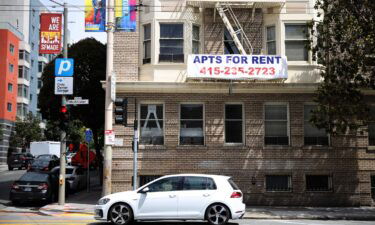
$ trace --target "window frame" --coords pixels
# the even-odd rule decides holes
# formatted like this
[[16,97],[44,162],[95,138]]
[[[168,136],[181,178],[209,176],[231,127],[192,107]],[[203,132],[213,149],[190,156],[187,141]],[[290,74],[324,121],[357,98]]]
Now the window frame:
[[[141,101],[137,106],[137,114],[138,123],[137,125],[138,129],[139,145],[144,146],[165,146],[165,119],[166,121],[165,114],[165,102],[157,102],[145,101]],[[162,105],[163,107],[163,143],[162,145],[146,144],[142,144],[140,143],[141,137],[141,105]]]
[[[264,126],[263,131],[264,133],[263,138],[263,142],[264,146],[274,146],[285,147],[289,147],[291,146],[290,127],[290,107],[288,102],[265,102],[263,105],[263,122]],[[265,119],[266,113],[266,106],[268,105],[285,105],[287,108],[287,127],[288,143],[287,145],[273,144],[266,144],[266,117]]]
[[[306,28],[308,34],[309,30],[309,29],[306,21],[300,22],[287,21],[285,22],[284,23],[284,54],[287,58],[288,62],[310,62],[310,51],[306,46],[309,40],[308,41],[308,37],[306,37],[303,39],[287,39],[287,35],[286,28],[288,26],[299,26],[304,25]],[[306,54],[307,56],[306,60],[292,60],[288,59],[287,54],[287,47],[286,43],[289,41],[290,42],[295,42],[300,41],[305,43]],[[306,35],[305,33],[304,35]]]
[[[142,25],[143,33],[143,51],[142,60],[142,64],[151,64],[152,60],[152,25],[151,23],[147,23]],[[145,43],[148,42],[150,46],[150,50],[149,48],[150,54],[150,58],[146,58],[146,50]],[[146,30],[145,27],[148,26],[149,26],[150,32],[150,39],[146,39],[145,34],[146,33],[145,30]]]
[[[181,102],[180,104],[179,102],[179,107],[178,112],[179,116],[178,129],[179,127],[178,136],[178,146],[205,146],[206,144],[205,124],[205,103],[201,102]],[[202,126],[203,134],[203,144],[201,145],[185,144],[181,144],[181,107],[183,105],[202,105]]]
[[[201,40],[200,42],[201,36],[201,25],[193,23],[192,26],[192,33],[191,37],[192,43],[192,54],[200,54],[201,52]],[[198,29],[198,35],[199,35],[198,39],[194,39],[194,27],[197,27]],[[196,53],[194,53],[194,43],[197,43],[198,45],[198,52]]]
[[7,106],[7,110],[8,112],[12,112],[12,103],[9,103],[8,101]]
[[[229,146],[245,145],[245,110],[244,103],[240,102],[225,102],[224,105],[224,126],[224,145]],[[242,113],[242,120],[241,118],[242,124],[241,122],[242,128],[242,141],[241,143],[231,142],[226,142],[226,106],[229,105],[241,105]]]
[[[277,37],[276,26],[277,28],[276,24],[270,24],[265,27],[265,35],[266,49],[266,53],[267,55],[271,55],[269,52],[268,44],[272,42],[276,43],[275,44],[275,54],[272,54],[273,55],[277,55],[277,39],[276,35]],[[271,40],[268,40],[268,28],[272,28],[270,27],[274,27],[275,31],[275,39]]]
[[[330,139],[330,135],[326,132],[327,137],[328,141],[328,144],[326,145],[321,145],[317,144],[313,145],[309,144],[310,145],[306,144],[305,137],[306,137],[305,134],[306,133],[305,130],[306,128],[305,123],[307,122],[311,123],[309,121],[305,120],[304,116],[305,112],[305,106],[318,106],[318,104],[313,102],[305,102],[303,105],[303,121],[304,123],[303,128],[304,145],[305,146],[311,147],[309,146],[316,147],[330,147],[331,142]],[[317,129],[319,128],[314,127]]]
[[[286,174],[265,174],[264,179],[264,183],[265,191],[268,192],[293,192],[293,188],[292,175],[290,174],[284,173]],[[287,176],[288,180],[288,186],[287,190],[268,190],[267,187],[267,176]]]
[[[159,41],[158,43],[159,45],[158,51],[159,49],[158,56],[158,63],[161,64],[184,64],[186,60],[185,59],[185,51],[186,53],[185,44],[185,23],[182,21],[169,22],[167,21],[160,21],[159,23],[158,21],[159,29],[158,35]],[[161,43],[160,45],[161,40],[182,40],[182,47],[183,53],[182,51],[183,59],[182,61],[162,61],[160,60],[161,50]],[[182,25],[182,37],[180,38],[161,38],[161,26],[164,25],[175,25],[177,24]]]
[[[307,175],[306,173],[304,177],[305,181],[305,192],[333,192],[334,188],[333,187],[333,178],[332,174],[312,174],[308,173]],[[307,182],[307,176],[327,176],[328,180],[328,186],[327,190],[314,190],[308,189]]]

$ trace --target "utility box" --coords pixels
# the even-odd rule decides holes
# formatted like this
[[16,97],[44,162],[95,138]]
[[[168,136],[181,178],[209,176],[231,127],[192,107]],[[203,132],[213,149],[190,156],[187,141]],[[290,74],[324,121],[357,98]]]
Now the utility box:
[[42,142],[31,142],[30,145],[30,153],[35,156],[46,154],[50,154],[55,155],[59,157],[60,155],[60,142],[46,141]]

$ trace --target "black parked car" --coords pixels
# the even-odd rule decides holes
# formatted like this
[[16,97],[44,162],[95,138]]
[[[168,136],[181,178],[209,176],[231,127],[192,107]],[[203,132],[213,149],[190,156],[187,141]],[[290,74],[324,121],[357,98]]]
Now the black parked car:
[[7,160],[8,168],[9,170],[13,170],[13,168],[19,168],[17,169],[27,168],[32,162],[34,157],[29,153],[18,153],[10,155]]
[[29,171],[51,171],[51,169],[59,165],[59,158],[55,155],[39,155],[33,162],[29,168]]
[[58,192],[58,177],[53,174],[40,172],[27,172],[23,176],[13,183],[10,193],[10,200],[15,204],[20,202],[31,201],[37,201],[52,202],[57,200]]

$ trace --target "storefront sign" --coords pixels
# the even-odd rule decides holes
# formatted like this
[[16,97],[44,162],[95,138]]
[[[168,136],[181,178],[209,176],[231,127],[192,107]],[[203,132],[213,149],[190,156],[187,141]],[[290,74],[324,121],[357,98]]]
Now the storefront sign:
[[62,14],[52,13],[42,13],[40,16],[40,36],[39,53],[42,54],[59,54],[61,51],[61,36],[62,18]]
[[189,55],[188,57],[187,78],[205,78],[228,79],[237,79],[241,80],[246,79],[258,79],[262,80],[275,79],[286,79],[288,70],[287,67],[287,61],[285,56],[265,55]]

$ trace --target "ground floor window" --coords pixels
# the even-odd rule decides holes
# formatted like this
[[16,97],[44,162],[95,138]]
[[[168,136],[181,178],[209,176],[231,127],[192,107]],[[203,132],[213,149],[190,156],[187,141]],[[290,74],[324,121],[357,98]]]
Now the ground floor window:
[[266,191],[290,191],[292,190],[291,177],[292,176],[286,175],[266,175]]
[[332,189],[332,177],[328,175],[306,175],[306,191],[310,191],[312,192],[317,191],[315,192],[324,191],[331,191]]
[[375,175],[371,176],[371,195],[373,200],[375,201]]
[[204,145],[203,120],[203,104],[182,104],[180,108],[180,145]]
[[164,140],[163,117],[163,104],[141,104],[140,109],[140,144],[160,145],[164,145]]
[[265,145],[289,145],[288,126],[288,108],[287,104],[266,104],[264,109],[265,109],[264,117],[265,127],[265,135],[264,139]]

